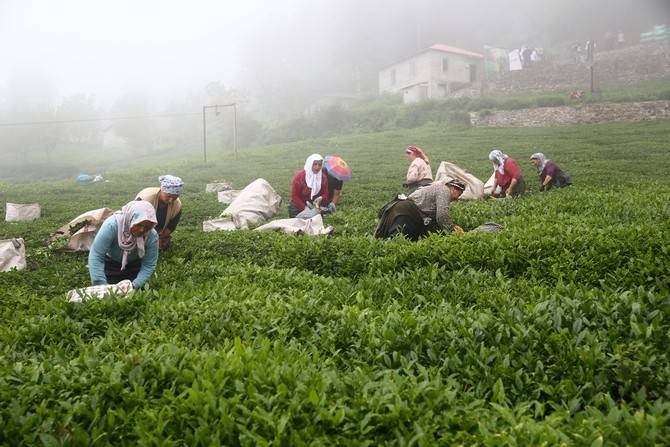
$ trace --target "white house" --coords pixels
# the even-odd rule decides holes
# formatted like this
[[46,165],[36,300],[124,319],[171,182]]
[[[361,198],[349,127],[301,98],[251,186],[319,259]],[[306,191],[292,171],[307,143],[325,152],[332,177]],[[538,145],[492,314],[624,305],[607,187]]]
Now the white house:
[[482,76],[484,56],[479,53],[442,44],[435,44],[425,50],[411,57],[382,69],[379,73],[379,93],[393,93],[402,92],[404,103],[415,102],[425,99],[445,97],[450,93],[478,82]]

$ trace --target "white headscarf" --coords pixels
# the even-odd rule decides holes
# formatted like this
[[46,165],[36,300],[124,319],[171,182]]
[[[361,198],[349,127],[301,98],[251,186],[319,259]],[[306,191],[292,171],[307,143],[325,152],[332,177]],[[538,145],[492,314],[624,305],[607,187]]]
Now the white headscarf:
[[313,163],[316,161],[322,161],[323,157],[319,154],[316,153],[309,156],[306,161],[304,166],[305,176],[305,180],[307,185],[311,191],[311,196],[312,200],[321,190],[322,176],[322,172],[320,171],[315,174],[312,170]]
[[531,161],[532,159],[536,159],[540,161],[540,165],[536,168],[538,173],[542,173],[548,161],[543,153],[535,153],[530,157]]
[[145,253],[144,240],[144,235],[135,237],[130,232],[130,228],[134,225],[141,222],[146,221],[157,223],[155,211],[152,204],[148,202],[140,200],[127,203],[121,210],[114,213],[117,225],[117,241],[119,246],[123,252],[121,270],[125,270],[128,255],[132,250],[137,249],[137,253],[140,258],[143,258]]
[[498,171],[500,174],[504,174],[504,163],[508,156],[498,149],[495,149],[490,152],[489,157],[488,157],[490,161],[495,161],[499,164],[493,169]]

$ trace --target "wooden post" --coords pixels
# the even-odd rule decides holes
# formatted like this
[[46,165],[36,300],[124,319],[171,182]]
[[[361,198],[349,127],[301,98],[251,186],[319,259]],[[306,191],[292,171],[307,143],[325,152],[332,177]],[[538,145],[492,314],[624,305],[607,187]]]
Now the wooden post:
[[203,150],[204,160],[205,164],[207,162],[206,143],[206,137],[207,139],[206,132],[206,106],[203,106],[202,116],[203,122]]

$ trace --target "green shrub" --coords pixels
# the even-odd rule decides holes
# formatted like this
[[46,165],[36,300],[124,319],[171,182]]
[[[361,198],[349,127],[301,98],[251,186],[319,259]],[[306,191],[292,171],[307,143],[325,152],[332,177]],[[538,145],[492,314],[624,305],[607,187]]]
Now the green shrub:
[[567,101],[564,96],[543,96],[539,97],[535,100],[535,104],[539,107],[553,107],[566,105]]

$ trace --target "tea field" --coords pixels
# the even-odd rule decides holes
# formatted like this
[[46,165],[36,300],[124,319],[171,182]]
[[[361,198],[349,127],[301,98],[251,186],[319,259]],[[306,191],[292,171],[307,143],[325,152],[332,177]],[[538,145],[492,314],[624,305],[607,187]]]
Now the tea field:
[[[188,157],[176,162],[132,163],[104,172],[110,183],[76,184],[72,178],[0,183],[1,202],[40,202],[44,218],[28,223],[0,223],[0,238],[23,237],[27,242],[28,270],[0,274],[0,443],[4,445],[518,445],[670,445],[670,122],[581,126],[552,129],[488,129],[448,130],[435,126],[251,148],[238,155],[216,154],[208,165]],[[147,288],[126,299],[108,299],[73,306],[64,300],[67,290],[89,284],[85,254],[59,253],[45,246],[47,235],[83,211],[104,206],[117,209],[166,172],[185,178],[184,215],[169,252],[160,257],[157,272]],[[372,238],[378,209],[400,191],[407,165],[403,150],[410,143],[427,151],[435,171],[440,160],[453,161],[484,180],[491,174],[488,151],[496,145],[518,160],[529,185],[537,190],[536,175],[527,157],[541,150],[571,174],[576,186],[543,194],[530,193],[518,199],[453,203],[452,219],[468,231],[487,221],[505,225],[503,232],[435,235],[414,244],[402,238],[381,242]],[[202,233],[201,223],[224,209],[203,187],[211,181],[227,179],[240,188],[259,176],[266,179],[289,201],[290,180],[311,152],[340,154],[352,165],[355,179],[345,184],[341,207],[326,222],[336,228],[333,238],[314,238],[259,232]]]

